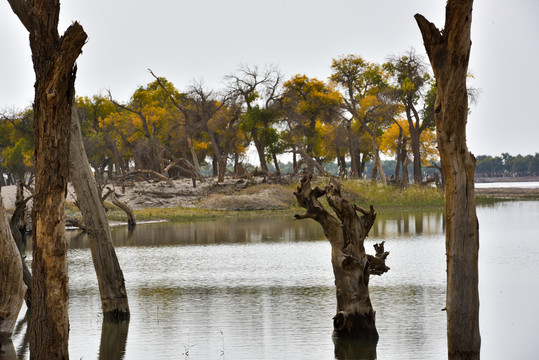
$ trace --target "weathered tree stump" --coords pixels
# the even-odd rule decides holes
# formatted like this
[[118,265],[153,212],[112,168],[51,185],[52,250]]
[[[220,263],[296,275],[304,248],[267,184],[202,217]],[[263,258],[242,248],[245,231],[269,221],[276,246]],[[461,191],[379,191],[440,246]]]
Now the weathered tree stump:
[[[337,178],[332,178],[325,189],[311,188],[311,174],[303,177],[295,195],[300,206],[306,209],[308,213],[301,215],[295,215],[295,219],[313,219],[321,224],[325,235],[332,247],[332,262],[335,279],[337,302],[337,313],[333,319],[334,329],[333,336],[340,338],[353,338],[374,341],[378,341],[378,334],[375,324],[375,313],[370,300],[368,287],[370,275],[380,275],[390,270],[385,264],[385,260],[389,253],[384,251],[384,243],[374,245],[377,252],[375,256],[366,254],[364,247],[364,241],[373,225],[376,218],[376,214],[371,204],[369,211],[352,204],[342,198],[340,182]],[[337,218],[327,211],[318,199],[325,195]]]

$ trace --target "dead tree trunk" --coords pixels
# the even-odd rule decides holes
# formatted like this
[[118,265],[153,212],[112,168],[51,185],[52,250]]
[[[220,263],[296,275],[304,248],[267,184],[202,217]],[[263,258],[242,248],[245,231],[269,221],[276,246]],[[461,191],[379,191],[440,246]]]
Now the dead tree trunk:
[[468,150],[466,142],[466,126],[468,110],[468,96],[466,82],[471,44],[470,36],[473,0],[455,0],[447,2],[445,28],[441,31],[419,14],[414,15],[423,37],[425,47],[436,78],[438,94],[435,104],[435,115],[438,145],[445,182],[446,255],[447,259],[447,295],[446,300],[449,359],[479,359],[480,355],[478,272],[479,235],[474,196],[474,180],[475,158]]
[[136,218],[134,213],[131,207],[118,199],[113,191],[110,196],[113,204],[118,207],[126,213],[128,221],[128,227],[133,229],[136,225]]
[[87,38],[86,33],[78,22],[72,23],[61,37],[58,32],[60,4],[58,0],[35,1],[15,0],[8,0],[13,10],[28,31],[35,74],[34,124],[35,168],[36,177],[33,216],[33,254],[32,269],[33,281],[32,304],[30,327],[30,349],[31,359],[69,359],[68,348],[69,327],[68,316],[68,296],[67,245],[65,237],[65,214],[64,210],[66,189],[69,172],[69,152],[71,109],[74,98],[74,86],[76,70],[75,61],[81,53]]
[[122,319],[129,318],[130,312],[124,278],[113,245],[109,225],[93,174],[88,161],[82,140],[78,113],[75,104],[73,104],[71,127],[70,162],[70,174],[72,183],[75,190],[83,218],[85,229],[88,235],[92,257],[100,291],[103,315],[105,319]]
[[20,257],[23,270],[23,281],[27,288],[25,296],[25,301],[28,309],[31,309],[32,285],[33,279],[30,271],[25,261],[24,252],[24,235],[26,232],[25,228],[21,230],[18,224],[26,222],[20,218],[25,218],[26,208],[26,203],[34,197],[32,195],[25,199],[20,200],[19,195],[19,187],[17,191],[18,191],[15,210],[10,221],[10,226],[12,235],[20,254]]
[[16,244],[12,236],[10,227],[3,204],[2,198],[0,195],[0,282],[1,286],[0,291],[0,341],[10,339],[14,329],[20,309],[24,300],[26,289],[23,280],[23,272],[20,254]]
[[[368,287],[370,274],[381,275],[390,269],[385,264],[385,259],[388,255],[383,248],[383,244],[377,244],[377,256],[367,255],[364,248],[364,241],[374,223],[376,215],[372,205],[368,211],[350,203],[341,196],[339,179],[333,178],[324,190],[317,187],[311,189],[311,176],[304,176],[295,194],[299,205],[308,210],[304,215],[295,215],[296,219],[313,219],[320,223],[332,247],[332,262],[335,279],[337,299],[337,313],[333,319],[334,329],[334,337],[350,337],[375,341],[379,340],[375,324],[375,314],[370,299]],[[317,199],[325,194],[329,204],[335,212],[338,218],[330,214]]]

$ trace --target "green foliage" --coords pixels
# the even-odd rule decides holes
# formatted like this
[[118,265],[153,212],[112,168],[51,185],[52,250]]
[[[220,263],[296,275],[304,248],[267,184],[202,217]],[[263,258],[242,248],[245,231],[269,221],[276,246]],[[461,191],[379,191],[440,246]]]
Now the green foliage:
[[258,105],[246,110],[242,117],[240,127],[241,130],[248,132],[252,131],[254,129],[259,129],[259,133],[263,127],[267,127],[271,125],[277,119],[278,113],[275,109],[268,109],[262,108]]

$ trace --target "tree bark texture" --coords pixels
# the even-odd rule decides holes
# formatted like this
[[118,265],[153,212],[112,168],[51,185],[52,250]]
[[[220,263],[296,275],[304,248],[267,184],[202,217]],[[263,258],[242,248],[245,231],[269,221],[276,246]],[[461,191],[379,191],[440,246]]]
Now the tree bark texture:
[[26,287],[23,281],[23,272],[20,254],[16,244],[12,236],[10,227],[4,207],[2,198],[0,195],[0,341],[10,339],[14,329],[25,295]]
[[466,81],[471,44],[470,34],[473,0],[447,1],[445,26],[442,32],[418,13],[415,17],[423,37],[426,50],[437,82],[438,94],[435,105],[435,116],[437,131],[437,138],[443,172],[445,176],[445,211],[446,233],[447,275],[447,313],[448,353],[450,359],[479,359],[480,353],[478,274],[478,261],[479,235],[474,196],[474,180],[475,158],[468,150],[466,143],[466,125],[468,110],[468,99]]
[[122,319],[129,318],[130,312],[124,278],[113,245],[109,225],[93,173],[90,167],[83,144],[78,113],[75,104],[73,104],[71,123],[70,164],[70,174],[72,183],[76,193],[90,245],[92,257],[98,281],[104,319]]
[[[388,254],[383,249],[383,244],[377,244],[377,256],[367,255],[364,248],[364,241],[374,223],[376,215],[372,205],[368,211],[350,203],[341,197],[340,183],[338,179],[332,178],[329,184],[323,190],[318,187],[311,188],[311,176],[304,176],[295,194],[299,205],[307,210],[306,214],[300,215],[295,215],[296,220],[310,218],[320,223],[332,248],[332,262],[335,279],[337,302],[337,313],[333,319],[334,329],[334,337],[366,339],[377,341],[378,335],[375,324],[375,314],[370,299],[368,287],[370,274],[380,275],[389,270],[385,263],[385,259]],[[337,217],[330,214],[317,199],[325,195]]]
[[65,217],[64,208],[67,183],[69,172],[69,152],[71,109],[74,97],[74,86],[76,70],[75,61],[81,53],[87,37],[81,25],[76,22],[72,23],[60,38],[58,31],[58,25],[60,5],[58,0],[29,1],[21,0],[8,0],[12,8],[28,31],[36,80],[35,84],[34,115],[35,172],[36,176],[33,215],[33,254],[32,271],[33,279],[32,308],[30,326],[30,347],[31,359],[68,359],[68,297],[67,246],[65,236]]

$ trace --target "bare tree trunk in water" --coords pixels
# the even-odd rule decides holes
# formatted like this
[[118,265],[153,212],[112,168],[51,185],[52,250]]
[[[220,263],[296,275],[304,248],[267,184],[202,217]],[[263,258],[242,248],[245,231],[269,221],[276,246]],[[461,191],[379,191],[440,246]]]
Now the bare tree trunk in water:
[[[341,197],[339,179],[333,178],[324,190],[317,187],[311,189],[311,176],[304,176],[295,194],[299,205],[307,210],[307,214],[295,215],[295,219],[313,219],[320,223],[332,247],[332,261],[337,297],[337,313],[333,319],[334,329],[334,337],[361,339],[376,343],[378,339],[378,333],[375,324],[375,314],[370,299],[368,286],[370,275],[380,275],[390,270],[385,264],[385,259],[389,253],[384,251],[383,243],[374,245],[377,251],[376,256],[366,254],[364,247],[364,241],[374,223],[376,215],[372,205],[368,211],[350,203]],[[328,203],[335,212],[338,218],[330,214],[322,205],[317,198],[326,195]]]
[[133,229],[136,225],[136,217],[131,207],[127,204],[119,200],[116,196],[114,191],[112,191],[110,195],[111,196],[111,200],[114,205],[118,207],[125,212],[127,217],[128,223],[128,227],[129,229]]
[[77,197],[90,243],[92,257],[98,281],[101,298],[104,319],[122,319],[129,318],[130,313],[124,279],[112,242],[108,220],[102,205],[96,182],[88,161],[82,140],[79,118],[75,104],[73,104],[71,123],[70,168],[70,175]]
[[16,244],[12,236],[10,227],[4,207],[1,195],[0,196],[0,282],[1,286],[0,291],[0,342],[11,338],[24,298],[26,287],[23,281],[23,272],[20,254]]
[[445,28],[441,31],[419,14],[414,15],[423,37],[425,47],[437,82],[438,94],[435,104],[435,116],[437,132],[437,138],[443,172],[445,176],[445,210],[446,232],[447,280],[446,308],[447,312],[448,350],[449,359],[480,359],[480,351],[478,272],[479,234],[474,195],[474,184],[475,158],[468,150],[466,142],[466,126],[468,110],[468,96],[466,82],[471,44],[470,36],[473,0],[456,0],[447,2]]
[[74,98],[74,86],[76,70],[75,61],[81,53],[87,37],[81,25],[76,22],[72,23],[60,38],[58,27],[60,5],[59,0],[27,1],[22,0],[8,0],[13,10],[29,33],[31,51],[36,78],[35,86],[34,117],[35,174],[36,174],[33,214],[33,252],[32,271],[33,279],[32,306],[30,326],[30,359],[68,359],[68,339],[69,335],[68,302],[67,244],[65,237],[65,197],[69,172],[69,152],[71,109]]

